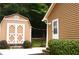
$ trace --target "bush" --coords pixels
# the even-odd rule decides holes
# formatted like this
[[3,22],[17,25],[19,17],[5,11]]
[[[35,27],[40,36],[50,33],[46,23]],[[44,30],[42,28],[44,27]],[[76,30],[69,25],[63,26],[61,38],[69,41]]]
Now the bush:
[[4,40],[0,41],[0,49],[8,49],[9,47],[9,46],[6,41],[7,40]]
[[77,40],[50,40],[48,44],[49,44],[49,48],[48,46],[49,50],[48,48],[48,54],[53,55],[79,55],[79,41]]
[[23,46],[23,48],[30,48],[31,47],[31,43],[28,41],[24,41]]

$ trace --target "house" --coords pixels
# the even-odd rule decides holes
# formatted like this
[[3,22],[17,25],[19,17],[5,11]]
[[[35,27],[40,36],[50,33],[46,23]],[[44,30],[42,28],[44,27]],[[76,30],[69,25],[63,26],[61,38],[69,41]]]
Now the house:
[[48,46],[48,42],[49,40],[58,39],[56,40],[64,39],[62,40],[69,39],[79,39],[79,4],[77,3],[55,3],[51,4],[51,5],[47,12],[42,21],[44,21],[47,25],[47,37],[46,46]]
[[30,41],[31,43],[31,26],[30,22],[28,18],[21,15],[17,13],[10,15],[4,17],[2,21],[1,20],[0,29],[0,40],[6,40],[8,44],[21,44],[26,40]]

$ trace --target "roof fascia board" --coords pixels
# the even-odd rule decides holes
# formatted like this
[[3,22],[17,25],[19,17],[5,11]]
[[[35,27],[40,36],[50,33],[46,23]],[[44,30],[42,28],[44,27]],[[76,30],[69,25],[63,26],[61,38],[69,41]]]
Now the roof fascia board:
[[48,20],[47,19],[47,18],[50,14],[54,7],[56,3],[52,3],[47,12],[42,21]]

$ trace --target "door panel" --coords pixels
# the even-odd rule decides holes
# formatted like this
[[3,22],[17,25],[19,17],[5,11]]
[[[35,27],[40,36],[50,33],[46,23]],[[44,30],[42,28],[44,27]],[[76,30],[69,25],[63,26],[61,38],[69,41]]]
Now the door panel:
[[7,26],[7,42],[10,44],[22,44],[23,43],[25,38],[25,33],[24,35],[25,31],[24,33],[25,29],[25,24],[21,24],[13,23],[8,23]]
[[16,38],[15,27],[17,25],[10,23],[12,24],[8,23],[7,26],[7,43],[12,44],[14,44],[16,39],[15,36]]
[[25,37],[24,33],[25,29],[24,31],[25,28],[25,25],[23,24],[17,24],[17,43],[20,44],[24,42]]

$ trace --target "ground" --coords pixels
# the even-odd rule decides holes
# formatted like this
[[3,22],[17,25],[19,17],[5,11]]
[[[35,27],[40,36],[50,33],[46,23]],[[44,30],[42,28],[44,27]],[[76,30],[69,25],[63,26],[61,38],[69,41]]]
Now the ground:
[[22,49],[0,49],[0,55],[39,55],[43,53],[42,50],[47,49],[44,47],[36,47],[34,48]]
[[39,38],[41,39],[32,39],[32,47],[45,47],[46,45],[46,41],[47,40],[43,39]]

